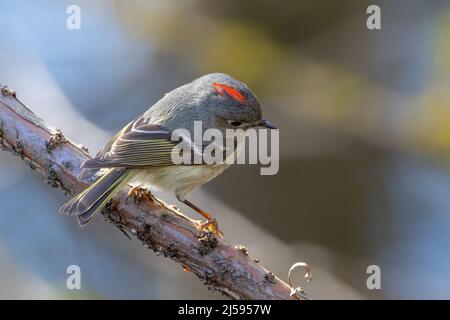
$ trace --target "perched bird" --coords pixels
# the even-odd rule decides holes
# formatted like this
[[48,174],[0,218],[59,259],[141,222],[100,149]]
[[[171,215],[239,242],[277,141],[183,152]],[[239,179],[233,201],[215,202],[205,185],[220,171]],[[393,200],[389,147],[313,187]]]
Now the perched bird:
[[174,164],[171,157],[173,149],[177,142],[170,139],[175,129],[186,129],[194,137],[194,121],[201,121],[203,130],[214,128],[223,132],[227,129],[246,129],[260,126],[272,129],[277,129],[263,117],[259,102],[254,93],[243,83],[225,74],[214,73],[205,75],[168,93],[148,110],[117,133],[97,154],[94,158],[86,161],[83,165],[84,170],[106,169],[106,173],[92,185],[61,207],[60,212],[69,215],[76,215],[81,226],[90,222],[95,216],[119,190],[125,183],[134,186],[129,193],[135,192],[138,187],[150,188],[152,186],[174,192],[177,198],[206,218],[206,222],[199,226],[216,233],[220,232],[213,216],[199,208],[185,198],[190,191],[216,177],[228,167],[228,163],[210,164]]

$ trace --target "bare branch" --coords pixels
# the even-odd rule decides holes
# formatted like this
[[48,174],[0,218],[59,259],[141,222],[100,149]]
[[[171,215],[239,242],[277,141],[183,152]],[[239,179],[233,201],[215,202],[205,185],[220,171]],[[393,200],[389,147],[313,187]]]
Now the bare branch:
[[[288,285],[252,259],[243,247],[235,247],[211,234],[197,231],[196,223],[183,215],[174,213],[174,209],[164,203],[144,197],[135,203],[126,204],[126,189],[117,194],[102,213],[122,231],[131,233],[147,247],[158,253],[170,258],[183,266],[184,270],[192,271],[211,289],[220,291],[230,297],[238,299],[293,299]],[[60,131],[50,127],[17,99],[15,93],[6,87],[0,87],[0,148],[18,156],[31,168],[41,173],[52,187],[59,188],[70,194],[74,195],[86,188],[87,184],[77,179],[81,164],[90,157],[87,150],[64,137]]]

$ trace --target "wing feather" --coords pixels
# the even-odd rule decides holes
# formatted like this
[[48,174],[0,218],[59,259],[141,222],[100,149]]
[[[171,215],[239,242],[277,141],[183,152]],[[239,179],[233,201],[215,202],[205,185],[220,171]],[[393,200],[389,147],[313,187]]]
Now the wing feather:
[[177,142],[171,140],[171,132],[158,125],[145,123],[145,118],[141,117],[131,122],[115,135],[101,151],[93,159],[86,161],[83,167],[88,168],[123,167],[137,168],[139,167],[164,166],[173,165],[172,158],[172,151]]

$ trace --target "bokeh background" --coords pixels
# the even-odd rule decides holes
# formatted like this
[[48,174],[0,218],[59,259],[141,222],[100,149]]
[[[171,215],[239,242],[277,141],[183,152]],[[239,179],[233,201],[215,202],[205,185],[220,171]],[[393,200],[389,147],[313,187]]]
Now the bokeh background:
[[[15,88],[20,99],[50,124],[61,129],[70,139],[88,146],[92,154],[116,131],[155,102],[166,92],[205,73],[225,72],[247,83],[257,94],[269,119],[280,127],[280,172],[274,176],[259,176],[259,166],[235,166],[193,194],[191,198],[216,215],[228,241],[245,244],[253,257],[285,279],[290,266],[297,261],[306,261],[313,266],[313,282],[303,285],[310,296],[315,299],[450,298],[450,1],[400,0],[393,1],[331,0],[300,1],[238,0],[216,1],[199,0],[179,1],[6,1],[0,0],[0,83]],[[86,228],[79,228],[75,220],[58,214],[58,209],[68,198],[43,183],[43,179],[10,154],[0,153],[0,298],[135,298],[144,299],[223,298],[220,294],[209,292],[192,274],[183,272],[180,266],[143,248],[137,241],[129,241],[100,217]],[[66,267],[73,264],[80,265],[82,273],[82,290],[66,290]],[[381,30],[368,30],[366,8],[370,3],[381,6]],[[368,290],[366,268],[373,263],[381,267],[381,290]],[[81,30],[68,30],[66,9],[71,3],[81,7]],[[178,204],[187,214],[196,215]]]

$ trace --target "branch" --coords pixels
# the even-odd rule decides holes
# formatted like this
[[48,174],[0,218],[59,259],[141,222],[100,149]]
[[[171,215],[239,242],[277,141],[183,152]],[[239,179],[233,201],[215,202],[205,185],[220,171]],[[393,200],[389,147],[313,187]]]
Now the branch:
[[[101,213],[123,232],[128,231],[147,247],[158,253],[170,258],[183,266],[184,270],[190,271],[197,275],[208,288],[219,291],[232,298],[241,299],[294,299],[290,294],[290,287],[271,272],[260,265],[249,256],[245,248],[241,246],[233,246],[209,233],[199,232],[195,222],[180,213],[174,213],[175,209],[159,201],[145,197],[134,203],[126,203],[126,190],[121,190]],[[74,195],[86,188],[88,184],[77,179],[81,164],[90,157],[85,147],[77,145],[64,137],[60,131],[50,127],[17,99],[15,92],[6,87],[0,87],[0,148],[20,157],[29,167],[43,175],[50,186],[61,189],[69,194]]]

